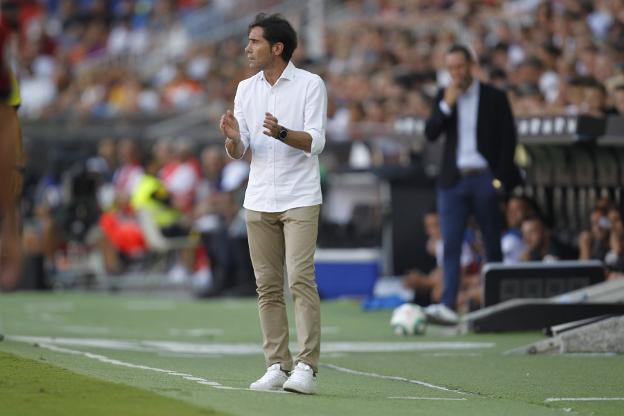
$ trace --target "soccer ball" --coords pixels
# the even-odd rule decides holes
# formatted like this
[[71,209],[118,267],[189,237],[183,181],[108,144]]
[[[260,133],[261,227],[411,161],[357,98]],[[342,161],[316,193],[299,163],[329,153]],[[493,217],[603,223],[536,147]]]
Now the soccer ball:
[[406,303],[394,309],[390,322],[395,334],[404,336],[411,335],[424,334],[426,327],[426,316],[422,308],[416,304]]

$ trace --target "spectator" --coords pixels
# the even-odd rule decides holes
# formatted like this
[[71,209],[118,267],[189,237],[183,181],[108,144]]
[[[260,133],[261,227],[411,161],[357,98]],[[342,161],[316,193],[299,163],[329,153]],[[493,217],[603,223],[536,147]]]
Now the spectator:
[[[441,299],[443,284],[443,242],[440,227],[440,223],[439,214],[432,212],[424,215],[424,224],[425,232],[428,238],[426,245],[426,249],[427,253],[435,258],[436,265],[434,269],[426,274],[417,270],[411,270],[403,279],[403,283],[404,287],[416,290],[416,298],[424,298],[425,305],[432,303],[439,303]],[[475,256],[471,247],[465,238],[462,247],[460,262],[462,283],[468,275],[475,272],[473,266],[476,260]]]
[[174,207],[171,196],[166,188],[156,175],[160,167],[159,163],[155,159],[151,159],[148,163],[144,172],[136,186],[131,197],[131,206],[134,212],[142,210],[148,211],[165,237],[176,237],[188,235],[188,229],[181,222],[181,213]]
[[200,181],[201,171],[200,165],[194,155],[193,145],[188,140],[178,139],[173,146],[174,156],[171,162],[161,171],[160,176],[171,195],[175,206],[182,211],[186,216],[192,213],[195,194]]
[[590,230],[581,232],[579,236],[579,260],[584,260],[595,259],[604,261],[606,255],[609,250],[610,231],[612,226],[611,221],[607,215],[607,211],[603,209],[595,209],[590,215]]
[[103,256],[105,270],[112,275],[121,272],[129,259],[138,257],[144,253],[146,246],[142,233],[131,208],[131,199],[143,175],[143,168],[139,161],[140,157],[138,147],[135,141],[131,139],[124,139],[118,145],[118,158],[120,165],[115,172],[113,177],[114,195],[114,204],[100,216],[99,223],[102,234],[97,241],[97,245]]
[[613,94],[613,100],[615,109],[620,116],[624,116],[624,84],[621,84],[616,86],[614,91]]
[[540,217],[534,216],[523,219],[521,228],[523,239],[527,249],[521,257],[522,261],[536,261],[553,262],[559,260],[563,260],[570,259],[570,249],[553,237],[551,231]]
[[536,211],[534,203],[525,197],[512,196],[508,201],[506,206],[505,213],[507,227],[501,240],[501,244],[503,255],[503,261],[506,263],[514,263],[522,260],[522,256],[526,251],[526,246],[523,240],[521,226],[525,218],[536,216]]
[[[538,85],[544,101],[534,101],[533,115],[557,107],[570,106],[570,111],[583,100],[568,96],[566,83],[573,78],[591,76],[606,85],[617,73],[616,67],[620,25],[618,2],[608,2],[592,9],[577,0],[562,2],[526,2],[527,7],[496,2],[484,7],[474,7],[461,0],[448,7],[448,3],[401,5],[372,0],[363,5],[350,2],[342,6],[348,11],[338,26],[332,18],[327,20],[325,42],[330,100],[337,100],[337,109],[349,108],[353,103],[364,103],[378,119],[390,120],[411,91],[426,91],[429,99],[436,89],[431,77],[447,49],[460,35],[473,38],[483,74],[493,73],[492,83],[501,86],[500,69],[506,74],[508,86],[518,88],[525,84]],[[132,2],[69,1],[41,3],[27,2],[23,16],[25,30],[20,55],[28,88],[33,92],[29,97],[32,118],[62,113],[75,106],[77,95],[86,90],[82,110],[91,115],[107,117],[119,109],[107,107],[111,88],[118,89],[125,79],[136,78],[141,87],[140,105],[126,109],[130,113],[152,114],[160,110],[161,101],[172,111],[184,110],[190,101],[219,108],[210,112],[213,122],[232,97],[236,85],[246,70],[236,52],[238,40],[230,38],[210,47],[190,46],[189,31],[204,23],[208,28],[245,13],[250,6],[241,1],[212,2],[197,13],[200,3],[160,0],[141,3],[142,7],[132,7]],[[309,66],[318,63],[319,47],[301,48],[299,62]],[[200,89],[186,81],[168,85],[178,71],[189,73],[191,80],[200,81]],[[163,85],[147,67],[167,67]],[[222,85],[218,94],[209,94],[208,77]],[[120,73],[110,76],[94,75],[119,66]],[[35,71],[35,61],[48,60],[45,71]],[[380,99],[383,104],[381,114],[376,104],[369,106],[368,100]],[[471,19],[463,18],[466,8],[470,11]],[[449,20],[454,22],[452,30],[447,29]],[[57,105],[56,100],[62,100],[66,105]]]
[[583,100],[580,109],[582,114],[586,114],[595,117],[604,117],[607,112],[606,104],[607,98],[607,94],[606,89],[600,82],[592,78],[590,78],[585,81],[583,88]]
[[[151,216],[164,237],[180,237],[189,235],[189,229],[183,222],[182,214],[174,205],[171,196],[163,183],[158,179],[157,174],[160,168],[160,163],[155,159],[151,159],[147,165],[145,171],[135,189],[131,199],[131,206],[135,212],[144,211],[142,214],[146,214]],[[187,249],[178,254],[182,257],[177,262],[169,271],[169,277],[175,282],[185,281],[193,267],[194,254],[193,249]]]
[[129,201],[137,186],[143,174],[143,169],[140,163],[140,157],[137,143],[132,139],[124,139],[118,145],[118,158],[120,165],[113,175],[113,183],[115,187],[115,196],[119,208],[123,209],[127,208]]
[[621,214],[617,209],[613,208],[609,211],[607,216],[611,224],[611,230],[609,244],[609,251],[605,257],[605,263],[608,269],[608,279],[619,278],[624,278],[624,227]]

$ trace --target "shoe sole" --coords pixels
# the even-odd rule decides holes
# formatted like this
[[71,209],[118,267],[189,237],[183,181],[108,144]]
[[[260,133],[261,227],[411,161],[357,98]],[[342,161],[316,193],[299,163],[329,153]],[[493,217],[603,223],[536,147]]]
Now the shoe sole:
[[311,395],[315,394],[315,391],[309,391],[297,390],[296,388],[290,387],[283,387],[284,392],[285,391],[302,394]]
[[314,392],[307,392],[301,391],[291,388],[284,388],[283,390],[288,392],[302,394],[309,395],[313,395],[316,393]]

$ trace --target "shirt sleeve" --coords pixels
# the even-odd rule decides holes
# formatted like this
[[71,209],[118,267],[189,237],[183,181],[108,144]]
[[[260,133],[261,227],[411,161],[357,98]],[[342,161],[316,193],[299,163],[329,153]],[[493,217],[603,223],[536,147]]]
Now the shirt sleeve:
[[327,120],[327,93],[324,83],[320,77],[316,77],[309,85],[306,94],[306,98],[304,120],[304,131],[312,136],[311,153],[305,153],[308,157],[320,154],[324,148],[326,140],[325,135]]
[[[242,83],[239,83],[235,96],[234,103],[234,115],[238,122],[239,126],[240,135],[241,141],[244,147],[243,156],[249,147],[250,143],[250,135],[246,120],[244,114],[242,106],[242,102],[246,99],[245,97],[244,90],[241,86]],[[231,155],[230,155],[226,146],[226,151],[231,158],[235,158]]]

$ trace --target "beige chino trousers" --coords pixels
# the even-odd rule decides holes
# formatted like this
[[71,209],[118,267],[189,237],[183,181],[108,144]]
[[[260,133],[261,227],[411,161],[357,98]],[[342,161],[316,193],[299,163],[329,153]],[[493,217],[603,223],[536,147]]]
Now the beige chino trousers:
[[246,210],[249,247],[257,285],[259,317],[263,334],[263,348],[267,367],[279,362],[283,370],[290,371],[293,366],[293,361],[289,348],[289,334],[286,310],[284,299],[284,265],[286,265],[288,283],[293,300],[299,352],[295,360],[309,365],[317,372],[320,350],[320,302],[314,272],[314,256],[317,240],[320,205],[296,208],[281,212],[271,213]]

